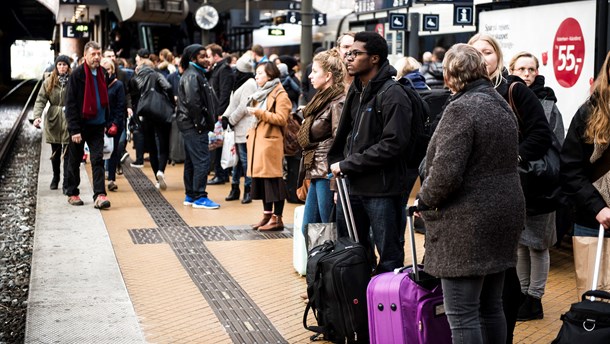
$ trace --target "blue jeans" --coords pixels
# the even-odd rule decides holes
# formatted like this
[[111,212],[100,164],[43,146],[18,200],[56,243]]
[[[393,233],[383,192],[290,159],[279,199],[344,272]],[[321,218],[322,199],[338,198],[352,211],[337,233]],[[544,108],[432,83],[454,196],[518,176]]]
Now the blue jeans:
[[[595,229],[576,224],[574,224],[574,228],[573,233],[574,236],[581,236],[598,237],[599,233],[599,228],[595,228]],[[610,230],[606,229],[604,235],[605,239],[610,237]]]
[[[356,229],[360,242],[368,251],[370,260],[376,273],[389,272],[404,265],[404,247],[400,237],[405,231],[400,227],[403,223],[402,217],[404,206],[404,196],[372,197],[350,195],[350,201],[353,212]],[[337,226],[339,238],[348,236],[348,232],[343,209],[342,210],[341,202],[337,201]],[[375,265],[375,246],[379,254],[379,261]],[[372,241],[369,233],[369,229],[372,233]]]
[[453,344],[463,343],[467,344],[492,343],[505,344],[507,332],[505,319],[502,304],[502,294],[505,271],[498,273],[482,276],[451,278],[442,278],[441,280],[444,297],[444,306],[451,329]]
[[334,192],[330,190],[330,179],[314,178],[311,181],[306,200],[305,205],[302,228],[303,234],[306,234],[307,223],[322,223],[333,222],[335,219],[329,219],[334,202]]
[[239,160],[237,165],[232,169],[232,177],[231,184],[238,186],[239,182],[241,176],[244,176],[245,181],[244,182],[244,187],[250,187],[252,180],[250,176],[247,176],[247,143],[235,143]]
[[208,147],[208,132],[198,133],[194,128],[190,128],[181,132],[184,141],[185,153],[185,157],[183,179],[186,195],[196,200],[202,197],[207,197],[206,186],[207,188],[207,175],[210,164],[210,157]]

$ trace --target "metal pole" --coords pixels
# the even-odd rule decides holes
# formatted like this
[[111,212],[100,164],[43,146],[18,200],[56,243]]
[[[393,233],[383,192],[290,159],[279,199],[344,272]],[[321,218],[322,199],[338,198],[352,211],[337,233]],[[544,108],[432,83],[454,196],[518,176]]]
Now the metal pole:
[[312,0],[303,0],[301,3],[301,13],[302,23],[301,44],[300,51],[301,71],[304,73],[306,67],[312,60],[312,52],[313,54],[312,45],[312,31],[313,9]]
[[597,77],[597,74],[600,72],[608,50],[608,0],[596,0],[596,6],[595,43],[595,47],[594,76]]

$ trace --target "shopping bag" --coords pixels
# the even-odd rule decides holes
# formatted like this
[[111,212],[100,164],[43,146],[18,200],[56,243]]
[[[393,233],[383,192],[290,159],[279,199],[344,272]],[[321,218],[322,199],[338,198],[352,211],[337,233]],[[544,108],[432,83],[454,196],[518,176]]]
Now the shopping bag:
[[[591,288],[593,280],[598,237],[578,236],[573,236],[573,243],[574,260],[576,276],[577,294],[578,298]],[[597,290],[610,291],[610,238],[604,239],[602,255],[600,262],[598,285]]]
[[337,229],[335,221],[330,223],[309,223],[306,230],[307,234],[306,240],[307,248],[308,252],[313,248],[317,246],[322,245],[326,240],[337,241]]
[[225,169],[236,166],[238,161],[238,157],[235,144],[235,136],[233,130],[227,129],[224,133],[223,145],[222,149],[221,160],[221,168]]
[[106,160],[110,159],[112,153],[114,148],[114,141],[113,137],[110,137],[105,134],[104,135],[104,140],[103,155],[103,159]]

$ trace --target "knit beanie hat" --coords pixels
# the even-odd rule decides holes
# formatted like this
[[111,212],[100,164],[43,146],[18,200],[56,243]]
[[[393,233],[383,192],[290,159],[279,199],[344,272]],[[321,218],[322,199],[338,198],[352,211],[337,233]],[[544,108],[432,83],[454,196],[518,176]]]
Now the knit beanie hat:
[[64,55],[58,55],[56,59],[55,60],[54,64],[56,67],[59,62],[63,62],[69,66],[70,66],[70,58],[68,56]]
[[252,64],[251,61],[251,57],[249,53],[246,53],[243,55],[237,60],[236,65],[236,69],[241,72],[244,73],[254,73],[254,69]]
[[181,66],[185,71],[189,66],[189,62],[191,62],[192,56],[200,51],[205,49],[202,45],[198,44],[192,44],[184,48],[181,60]]

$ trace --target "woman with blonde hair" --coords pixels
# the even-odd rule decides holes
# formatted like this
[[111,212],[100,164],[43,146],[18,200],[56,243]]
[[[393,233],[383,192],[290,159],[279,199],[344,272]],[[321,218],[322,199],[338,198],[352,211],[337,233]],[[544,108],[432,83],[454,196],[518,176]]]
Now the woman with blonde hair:
[[494,89],[490,81],[483,58],[477,50],[465,44],[455,44],[446,54],[443,63],[444,81],[454,95],[449,100],[427,150],[424,178],[418,198],[418,209],[426,223],[426,272],[441,278],[445,310],[451,329],[453,343],[504,343],[506,339],[506,322],[504,318],[501,295],[506,270],[516,265],[515,251],[525,215],[523,195],[517,170],[518,142],[518,124],[508,105]]
[[67,124],[64,113],[64,105],[68,79],[71,72],[69,56],[64,55],[59,55],[55,60],[55,67],[49,77],[45,79],[36,99],[34,107],[34,126],[40,128],[43,121],[42,114],[48,102],[50,106],[44,117],[44,133],[46,142],[50,144],[52,149],[51,160],[53,171],[53,177],[50,186],[52,190],[58,189],[58,185],[60,178],[60,164],[64,149],[67,148],[70,139],[67,128]]
[[[519,77],[510,75],[504,76],[503,54],[499,44],[492,36],[485,34],[476,34],[467,43],[477,49],[484,57],[488,74],[497,92],[510,104],[514,104],[514,110],[519,126],[519,151],[518,162],[524,166],[530,161],[534,161],[542,158],[552,145],[552,135],[541,104],[536,96]],[[549,226],[555,227],[554,202],[538,198],[540,191],[537,185],[528,185],[521,183],[526,201],[526,216],[523,226],[525,231],[534,231],[543,230]],[[507,323],[507,343],[512,343],[514,327],[517,319],[517,314],[520,306],[526,299],[526,295],[521,294],[521,288],[515,267],[511,267],[506,271],[503,295],[504,310]],[[536,302],[539,309],[535,312],[538,319],[543,317],[541,302]]]
[[[610,51],[606,57],[593,88],[592,94],[578,110],[572,120],[563,145],[561,155],[561,179],[563,183],[563,190],[572,200],[576,208],[574,230],[574,237],[596,237],[599,233],[599,226],[603,225],[606,229],[605,236],[610,238],[610,208],[609,173],[610,167],[608,163],[610,140]],[[593,281],[587,273],[581,277],[577,269],[577,280]],[[580,292],[590,289],[591,283],[581,286],[577,286]],[[599,289],[609,290],[610,285],[601,285]],[[574,245],[575,258],[581,255],[576,253],[578,246]]]
[[256,224],[252,225],[253,229],[261,231],[280,230],[284,228],[282,217],[285,201],[288,195],[287,188],[283,179],[284,137],[283,133],[292,107],[291,101],[280,82],[280,71],[274,62],[261,62],[256,66],[255,80],[258,87],[255,93],[248,97],[247,104],[247,111],[256,118],[256,125],[248,131],[247,140],[247,172],[252,178],[252,184],[251,195],[252,199],[261,199],[263,203],[263,218]]
[[395,63],[395,67],[397,71],[396,80],[402,84],[411,87],[416,90],[428,90],[431,88],[427,86],[425,77],[420,73],[421,64],[414,58],[409,56],[406,56],[401,58]]
[[335,48],[318,54],[313,58],[312,73],[308,76],[316,92],[312,99],[302,111],[304,120],[298,134],[299,145],[303,148],[300,173],[305,179],[310,180],[310,186],[306,197],[302,228],[304,232],[308,223],[321,223],[328,222],[332,211],[334,194],[331,190],[331,181],[327,177],[329,169],[327,154],[334,140],[345,99],[345,87],[344,82],[346,71],[345,65],[339,51]]

